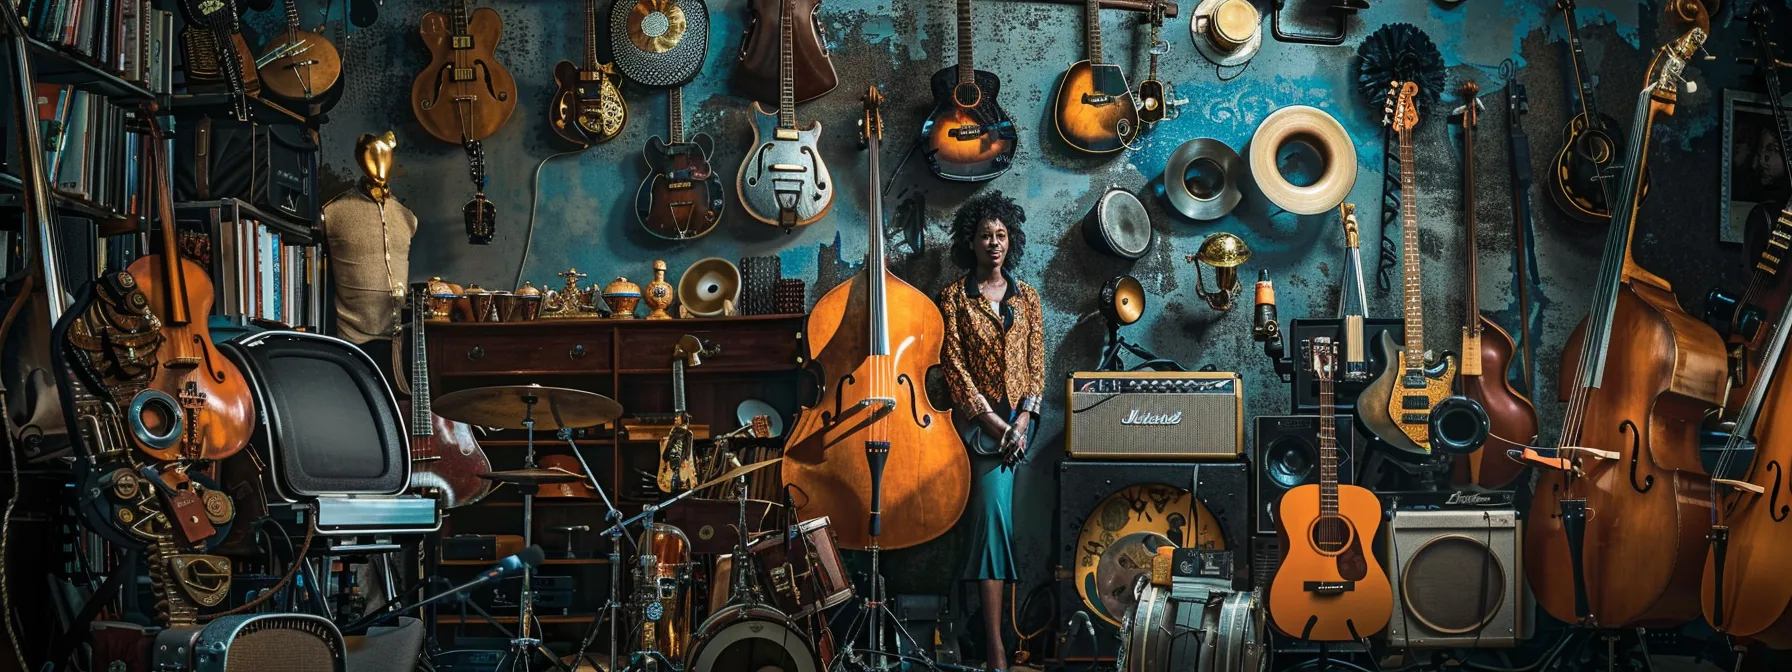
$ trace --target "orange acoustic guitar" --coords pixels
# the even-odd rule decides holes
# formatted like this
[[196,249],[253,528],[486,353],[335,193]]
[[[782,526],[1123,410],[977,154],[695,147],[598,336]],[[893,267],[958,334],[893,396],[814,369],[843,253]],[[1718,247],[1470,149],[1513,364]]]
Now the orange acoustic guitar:
[[1320,386],[1320,483],[1300,486],[1283,495],[1277,520],[1283,558],[1269,590],[1269,607],[1272,624],[1281,633],[1307,641],[1357,641],[1381,631],[1388,623],[1393,605],[1390,582],[1369,548],[1383,517],[1379,499],[1366,488],[1338,483],[1333,392],[1336,351],[1330,337],[1315,337],[1311,344],[1313,364]]

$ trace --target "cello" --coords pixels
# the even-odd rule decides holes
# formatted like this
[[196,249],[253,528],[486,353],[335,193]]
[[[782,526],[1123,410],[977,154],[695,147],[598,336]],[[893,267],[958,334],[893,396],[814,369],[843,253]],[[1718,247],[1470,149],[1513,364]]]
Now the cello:
[[[1786,614],[1792,602],[1792,582],[1784,570],[1784,560],[1792,549],[1792,527],[1781,526],[1792,514],[1792,494],[1785,470],[1792,465],[1792,428],[1775,420],[1792,411],[1792,386],[1785,370],[1784,347],[1792,328],[1792,302],[1785,301],[1785,275],[1775,273],[1778,259],[1764,253],[1749,289],[1749,296],[1777,295],[1777,319],[1743,338],[1733,331],[1731,344],[1747,343],[1748,387],[1715,474],[1725,474],[1746,444],[1753,442],[1756,452],[1747,470],[1736,479],[1713,478],[1711,545],[1706,562],[1701,594],[1704,615],[1714,629],[1733,636],[1754,638],[1775,649],[1792,648],[1792,619]],[[1768,29],[1772,13],[1758,3],[1749,16],[1782,146],[1792,137],[1786,115],[1778,104],[1777,56]],[[1792,207],[1782,207],[1772,225],[1777,232],[1792,229]]]
[[214,347],[206,321],[212,307],[214,286],[199,264],[180,256],[166,161],[161,158],[165,139],[155,117],[155,105],[146,103],[139,114],[147,124],[150,137],[144,159],[151,168],[152,189],[146,191],[156,203],[156,216],[160,221],[160,253],[139,258],[128,267],[149,302],[149,310],[163,321],[164,340],[158,351],[160,365],[148,385],[178,400],[184,415],[183,435],[165,447],[136,438],[138,449],[158,460],[219,460],[234,454],[247,445],[256,417],[249,388],[240,370]]
[[[906,548],[937,538],[956,524],[968,501],[970,464],[949,413],[933,407],[924,390],[927,371],[939,365],[944,335],[944,321],[931,298],[895,276],[885,267],[882,195],[878,156],[882,127],[878,109],[882,96],[874,86],[866,92],[862,134],[869,154],[868,252],[863,270],[829,291],[816,303],[805,325],[809,354],[822,386],[815,405],[802,410],[785,447],[782,475],[802,518],[829,516],[842,548]],[[880,515],[885,505],[902,513],[885,522]]]
[[1699,460],[1697,434],[1702,418],[1719,404],[1726,387],[1726,356],[1715,330],[1682,311],[1668,282],[1640,267],[1630,253],[1650,138],[1657,117],[1673,114],[1686,61],[1704,41],[1706,32],[1696,27],[1659,50],[1650,67],[1650,80],[1639,94],[1623,181],[1617,187],[1613,217],[1591,309],[1564,348],[1559,389],[1568,404],[1558,445],[1552,456],[1533,448],[1523,451],[1524,460],[1543,469],[1531,499],[1525,542],[1527,577],[1538,602],[1556,619],[1589,627],[1618,628],[1683,623],[1699,614],[1699,577],[1703,567],[1710,513],[1709,484]]

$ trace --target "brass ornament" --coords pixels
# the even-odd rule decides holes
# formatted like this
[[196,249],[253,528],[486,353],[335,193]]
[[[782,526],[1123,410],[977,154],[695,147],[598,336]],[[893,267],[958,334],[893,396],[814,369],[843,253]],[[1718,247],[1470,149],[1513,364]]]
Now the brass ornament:
[[[1217,232],[1204,239],[1196,254],[1186,256],[1187,260],[1196,264],[1197,286],[1196,293],[1216,310],[1230,310],[1234,305],[1234,301],[1243,288],[1239,278],[1238,267],[1250,259],[1252,253],[1247,244],[1236,235],[1224,232]],[[1206,290],[1200,268],[1201,264],[1214,267],[1217,289],[1212,291]]]
[[628,21],[628,36],[632,43],[643,51],[651,53],[664,53],[676,48],[685,34],[688,25],[683,10],[672,0],[638,0],[632,8]]
[[602,289],[602,299],[609,309],[611,318],[622,319],[632,319],[636,317],[635,311],[642,298],[641,287],[623,277],[619,276]]
[[201,495],[202,504],[209,521],[215,525],[223,525],[230,522],[235,513],[233,501],[227,494],[219,490],[205,489]]
[[212,607],[221,603],[227,595],[231,584],[230,560],[219,556],[196,554],[173,555],[169,560],[170,566],[184,594],[195,603],[204,607]]
[[654,271],[654,279],[648,286],[642,301],[651,312],[645,317],[650,320],[669,319],[673,317],[665,310],[672,304],[675,288],[665,280],[667,265],[664,260],[655,260],[653,267]]

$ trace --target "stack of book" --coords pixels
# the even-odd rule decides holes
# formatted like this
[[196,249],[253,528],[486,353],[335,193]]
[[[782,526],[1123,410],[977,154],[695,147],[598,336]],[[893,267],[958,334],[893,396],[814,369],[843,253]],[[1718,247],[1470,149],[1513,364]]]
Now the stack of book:
[[151,8],[152,0],[23,0],[21,10],[33,38],[62,50],[156,93],[169,93],[172,76],[172,38],[175,21],[172,12]]
[[146,136],[129,131],[137,111],[113,104],[108,98],[66,85],[40,83],[36,85],[36,100],[43,140],[45,168],[58,192],[119,214],[137,214],[141,200],[143,143],[147,142]]
[[222,315],[271,321],[294,327],[314,327],[322,322],[321,294],[322,262],[321,250],[312,246],[286,243],[281,233],[245,216],[239,222],[221,221],[217,228],[213,271],[218,281],[218,313]]

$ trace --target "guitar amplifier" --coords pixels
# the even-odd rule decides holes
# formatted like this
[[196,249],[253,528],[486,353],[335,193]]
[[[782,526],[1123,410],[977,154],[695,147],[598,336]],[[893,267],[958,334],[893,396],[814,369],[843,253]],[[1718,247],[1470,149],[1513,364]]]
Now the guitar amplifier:
[[1070,458],[1101,459],[1235,459],[1244,452],[1242,379],[1236,372],[1074,372],[1068,376],[1066,450]]

